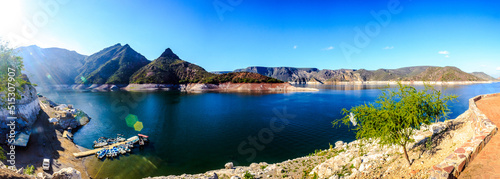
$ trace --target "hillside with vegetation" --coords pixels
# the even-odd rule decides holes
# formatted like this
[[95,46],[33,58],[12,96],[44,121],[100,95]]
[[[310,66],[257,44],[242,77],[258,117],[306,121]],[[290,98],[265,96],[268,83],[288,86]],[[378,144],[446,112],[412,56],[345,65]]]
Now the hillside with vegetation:
[[477,77],[471,74],[464,72],[458,68],[456,67],[447,66],[445,67],[430,67],[421,73],[407,78],[407,80],[420,81],[483,81],[483,79]]
[[227,73],[209,77],[202,80],[201,82],[204,83],[217,84],[230,82],[233,83],[283,83],[283,81],[273,78],[258,74],[259,73],[243,72],[230,72],[232,73]]
[[116,45],[106,48],[90,56],[85,59],[85,63],[79,70],[80,74],[75,78],[75,83],[92,84],[128,84],[133,73],[134,73],[142,67],[148,64],[150,61],[140,54],[135,51],[127,44],[125,46],[121,46],[121,44],[116,44]]
[[203,79],[217,75],[208,72],[203,68],[199,66],[180,59],[176,54],[174,54],[170,48],[167,48],[161,55],[160,57],[140,69],[135,73],[133,75],[131,79],[131,83],[144,84],[170,84],[193,83],[198,83]]
[[499,80],[483,72],[472,72],[471,74],[479,78],[490,81],[496,81]]
[[77,52],[59,48],[41,48],[35,45],[32,46],[20,47],[15,50],[19,56],[23,58],[25,66],[24,72],[29,78],[32,83],[40,85],[49,85],[72,84],[74,83],[74,78],[79,74],[77,70],[82,67],[85,62],[84,60],[87,56],[79,54]]

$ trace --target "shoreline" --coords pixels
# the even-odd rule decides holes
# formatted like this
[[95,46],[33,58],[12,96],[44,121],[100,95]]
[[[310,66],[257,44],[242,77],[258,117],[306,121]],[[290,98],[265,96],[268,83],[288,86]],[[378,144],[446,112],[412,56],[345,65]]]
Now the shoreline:
[[[193,83],[185,84],[95,84],[89,85],[77,84],[41,86],[36,88],[49,88],[57,90],[66,90],[99,91],[103,92],[112,91],[138,91],[136,92],[145,91],[169,91],[192,92],[276,92],[280,93],[287,92],[296,92],[319,91],[315,88],[305,87],[297,87],[293,85],[310,85],[314,86],[327,85],[396,85],[398,81],[347,81],[343,82],[309,82],[299,83],[295,82],[275,83],[234,83],[212,84]],[[499,83],[500,81],[399,81],[403,84],[412,85],[422,85],[426,84],[435,85],[465,85],[482,84]],[[269,86],[258,89],[250,86],[259,86],[261,85],[265,85]],[[283,86],[280,87],[276,84],[280,84]]]
[[[61,175],[70,174],[67,172],[73,172],[74,176],[78,175],[84,179],[90,178],[87,171],[87,167],[84,165],[85,159],[74,158],[72,153],[81,151],[80,146],[65,138],[59,128],[48,121],[49,117],[53,117],[45,108],[41,108],[36,120],[32,127],[33,127],[35,131],[30,138],[27,147],[21,148],[16,148],[16,169],[24,168],[29,165],[35,166],[34,175],[30,176],[24,174],[20,174],[30,178],[34,176],[51,177],[55,175]],[[45,158],[50,159],[50,168],[46,171],[42,169],[42,162]],[[38,103],[42,106],[42,101]],[[11,172],[16,173],[16,170]]]
[[[338,141],[328,149],[321,149],[309,155],[290,159],[280,162],[269,164],[265,162],[253,163],[247,166],[233,166],[232,163],[227,163],[219,169],[210,170],[203,173],[145,177],[148,179],[183,179],[206,178],[234,178],[232,177],[244,178],[247,172],[257,178],[267,179],[268,178],[316,178],[328,178],[338,176],[343,176],[346,178],[373,178],[373,176],[379,176],[382,178],[398,178],[409,175],[418,178],[428,178],[427,170],[431,168],[432,163],[439,162],[457,147],[462,145],[469,138],[473,135],[470,122],[471,110],[466,110],[457,118],[424,126],[413,135],[415,142],[409,144],[408,151],[410,158],[416,162],[411,168],[407,168],[400,146],[381,146],[373,140],[366,141],[356,140],[349,142]],[[441,142],[434,148],[441,148],[434,153],[422,151],[429,136],[434,136],[433,142],[439,138],[445,139],[445,142]],[[445,138],[445,136],[452,134],[455,138]],[[453,128],[448,126],[456,126]]]
[[228,82],[230,83],[214,84],[195,83],[183,84],[131,84],[125,85],[109,84],[75,85],[69,85],[65,87],[66,89],[83,90],[93,90],[106,92],[107,91],[174,91],[198,93],[205,92],[264,92],[277,93],[300,92],[306,92],[319,91],[318,89],[305,87],[296,87],[288,83],[232,83]]
[[402,84],[413,85],[422,85],[426,84],[435,85],[465,85],[480,84],[484,84],[495,83],[500,82],[500,81],[347,81],[345,82],[326,82],[322,83],[318,82],[313,82],[297,83],[291,82],[291,84],[298,85],[304,84],[309,85],[395,85],[399,82]]

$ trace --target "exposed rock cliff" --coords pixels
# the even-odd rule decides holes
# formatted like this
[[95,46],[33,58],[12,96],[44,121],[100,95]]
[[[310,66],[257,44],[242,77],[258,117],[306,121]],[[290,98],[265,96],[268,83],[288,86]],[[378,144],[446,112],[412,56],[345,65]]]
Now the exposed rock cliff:
[[226,83],[216,84],[194,83],[182,84],[176,85],[154,84],[131,84],[124,88],[121,89],[131,91],[138,91],[161,90],[179,90],[185,92],[204,92],[208,91],[221,92],[273,92],[280,93],[287,92],[310,91],[318,91],[318,89],[312,88],[307,88],[297,87],[293,86],[288,83],[232,83],[228,82]]
[[[37,119],[37,116],[40,110],[39,102],[36,89],[31,85],[24,85],[24,91],[20,92],[22,98],[17,100],[15,105],[16,109],[16,114],[17,118],[15,121],[16,125],[16,131],[24,129],[29,129]],[[0,108],[0,133],[4,134],[10,130],[8,125],[11,122],[6,118],[9,116],[9,112],[7,108]],[[0,141],[0,143],[3,142],[5,141]],[[6,135],[1,135],[4,136]]]
[[234,72],[252,72],[279,79],[280,80],[295,83],[316,83],[345,82],[378,81],[461,81],[477,81],[492,80],[487,74],[475,72],[471,74],[464,72],[457,68],[448,66],[446,67],[418,66],[414,66],[412,67],[406,67],[395,69],[384,69],[372,70],[360,69],[356,70],[352,69],[341,69],[333,70],[327,69],[319,70],[316,68],[304,68],[282,67],[250,67],[243,69],[238,69]]

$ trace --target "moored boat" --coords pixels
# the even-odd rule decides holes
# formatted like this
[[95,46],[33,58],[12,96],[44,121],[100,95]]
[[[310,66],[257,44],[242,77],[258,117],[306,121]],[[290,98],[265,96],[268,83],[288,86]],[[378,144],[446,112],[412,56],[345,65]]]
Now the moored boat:
[[102,159],[105,155],[106,157],[106,155],[108,151],[107,149],[102,149],[104,150],[101,150],[98,156],[99,159]]

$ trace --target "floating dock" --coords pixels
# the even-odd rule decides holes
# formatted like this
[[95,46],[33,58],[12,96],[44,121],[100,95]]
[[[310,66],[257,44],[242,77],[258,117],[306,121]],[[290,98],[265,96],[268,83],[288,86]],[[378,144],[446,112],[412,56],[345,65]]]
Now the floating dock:
[[77,153],[73,153],[74,156],[78,158],[79,157],[83,157],[96,154],[96,152],[97,152],[103,149],[109,149],[119,145],[124,144],[128,142],[133,142],[133,141],[137,142],[139,139],[139,137],[137,136],[133,136],[125,141],[109,145],[105,146],[104,147],[95,149],[82,152]]

